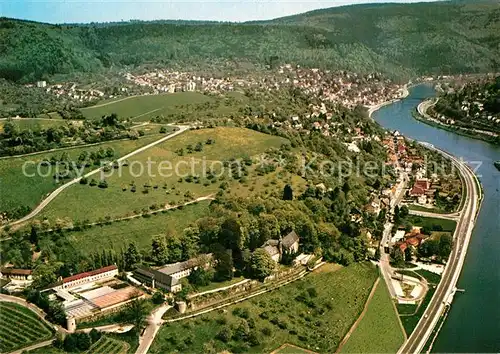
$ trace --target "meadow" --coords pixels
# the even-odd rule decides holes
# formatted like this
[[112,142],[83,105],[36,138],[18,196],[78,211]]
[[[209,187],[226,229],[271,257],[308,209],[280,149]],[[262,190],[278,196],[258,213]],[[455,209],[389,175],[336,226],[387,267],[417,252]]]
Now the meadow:
[[53,332],[51,328],[43,322],[30,310],[14,303],[2,302],[0,304],[0,352],[9,352],[45,340],[47,340],[53,336]]
[[407,215],[407,219],[412,225],[424,227],[434,230],[437,225],[441,226],[443,231],[449,232],[453,233],[456,227],[456,223],[454,220],[450,220],[438,218],[416,216],[412,215]]
[[113,249],[118,251],[131,242],[135,242],[139,249],[149,250],[151,246],[151,242],[154,236],[164,234],[171,236],[177,235],[181,236],[182,231],[189,226],[208,213],[209,209],[209,201],[201,201],[201,202],[185,206],[181,209],[174,209],[153,214],[149,217],[140,217],[132,219],[113,222],[113,223],[96,226],[80,231],[72,231],[67,233],[68,240],[78,249],[85,253],[94,253],[103,250]]
[[[42,200],[44,196],[52,191],[65,182],[56,182],[53,177],[53,173],[44,176],[48,171],[48,167],[40,167],[40,173],[37,173],[36,165],[45,160],[50,160],[53,156],[58,160],[64,151],[69,155],[71,159],[76,160],[83,151],[96,151],[100,148],[106,149],[110,147],[114,149],[116,157],[122,156],[162,137],[158,135],[152,135],[136,140],[127,140],[104,143],[92,146],[70,148],[48,153],[41,153],[28,156],[0,159],[0,194],[2,197],[0,200],[0,210],[11,210],[22,206],[26,206],[32,208]],[[34,162],[26,165],[26,176],[23,172],[23,165],[27,162]]]
[[405,339],[391,298],[385,282],[381,278],[375,290],[374,295],[369,303],[367,311],[357,327],[341,350],[342,353],[396,353]]
[[344,268],[330,267],[322,271],[312,273],[301,279],[278,289],[224,309],[213,311],[195,318],[166,324],[162,326],[149,352],[153,354],[179,352],[206,352],[213,353],[225,350],[232,352],[270,352],[287,343],[318,352],[334,352],[345,334],[360,314],[373,284],[377,277],[377,271],[371,263],[357,263]]
[[[234,92],[228,93],[220,97],[215,97],[196,92],[178,92],[176,93],[168,93],[156,95],[147,95],[127,97],[122,99],[107,101],[102,102],[94,106],[80,109],[84,116],[89,119],[97,119],[104,115],[115,113],[122,118],[131,118],[136,122],[148,121],[154,118],[159,117],[167,121],[175,121],[184,120],[188,117],[190,121],[198,118],[215,117],[219,118],[221,115],[233,113],[248,100],[241,94]],[[171,118],[175,115],[176,119]]]
[[[14,119],[10,121],[20,130],[25,130],[29,129],[32,130],[36,130],[47,129],[53,127],[67,126],[70,123],[76,124],[80,124],[81,122],[69,120],[57,119],[53,119],[26,118],[22,119]],[[3,127],[7,120],[0,120],[0,133],[4,132],[3,131]]]
[[[221,176],[214,176],[222,170],[222,162],[234,158],[251,157],[262,153],[271,148],[278,148],[288,140],[278,137],[264,134],[249,129],[220,127],[209,129],[191,130],[161,144],[155,146],[129,159],[129,166],[113,171],[112,176],[105,178],[109,186],[104,189],[94,186],[77,184],[67,189],[45,208],[39,217],[51,220],[68,217],[75,221],[89,220],[94,221],[106,217],[113,219],[140,213],[145,210],[156,209],[171,205],[178,205],[197,198],[212,195],[218,192],[222,183],[227,182],[229,191],[236,185],[244,183],[245,179],[236,180],[230,172],[230,168],[225,168]],[[240,187],[236,193],[243,196],[253,185],[249,182],[246,187]],[[164,160],[172,165],[171,170],[158,170]],[[204,173],[203,160],[208,170],[214,160],[214,175],[208,172]],[[194,151],[195,147],[199,142],[203,151]],[[254,188],[258,187],[257,183],[262,185],[267,182],[255,182]],[[184,150],[182,157],[178,152],[179,148]],[[148,159],[151,166],[151,174],[148,170]],[[194,150],[188,153],[190,144]],[[142,175],[139,165],[144,167]],[[100,176],[96,174],[95,179],[99,180]],[[271,178],[269,175],[261,178]]]

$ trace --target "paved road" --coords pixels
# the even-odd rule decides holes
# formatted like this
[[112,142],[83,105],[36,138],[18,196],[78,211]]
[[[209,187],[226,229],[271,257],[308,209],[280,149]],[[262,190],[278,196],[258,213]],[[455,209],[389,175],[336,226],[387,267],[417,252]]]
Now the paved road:
[[444,214],[435,213],[431,212],[419,211],[410,209],[408,214],[419,216],[427,217],[444,219],[451,220],[458,220],[460,217],[460,213]]
[[475,219],[478,211],[480,199],[480,191],[476,183],[476,179],[472,171],[462,162],[445,152],[440,151],[446,156],[452,159],[453,163],[457,166],[464,178],[466,194],[467,198],[464,205],[455,231],[453,248],[443,274],[441,280],[431,301],[419,322],[409,338],[400,349],[398,353],[419,353],[422,349],[439,319],[446,305],[453,293],[464,262],[467,249],[474,225]]
[[[45,199],[32,211],[27,215],[22,218],[8,224],[10,227],[22,224],[27,221],[39,214],[50,202],[56,198],[59,194],[72,185],[79,182],[82,177],[79,177],[78,177],[61,186],[55,190]],[[189,126],[178,126],[179,130],[169,135],[136,150],[116,160],[119,162],[123,161],[150,148],[154,146],[170,139],[184,132],[189,129]],[[103,170],[103,166],[87,173],[83,177],[88,177]]]
[[150,315],[147,320],[148,324],[143,334],[139,340],[139,345],[135,353],[138,354],[145,354],[149,349],[155,337],[163,322],[162,318],[163,314],[172,306],[165,304],[158,308],[153,311]]
[[9,352],[9,354],[20,354],[34,350],[40,348],[52,345],[53,339],[49,339],[51,340],[44,341],[27,347],[22,348],[12,352]]

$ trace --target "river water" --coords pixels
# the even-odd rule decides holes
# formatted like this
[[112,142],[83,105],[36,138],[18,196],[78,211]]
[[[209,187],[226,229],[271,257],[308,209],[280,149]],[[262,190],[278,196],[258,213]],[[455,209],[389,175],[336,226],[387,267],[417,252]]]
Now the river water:
[[385,128],[398,131],[408,137],[421,141],[426,141],[468,162],[473,169],[476,161],[482,163],[476,172],[482,184],[485,196],[469,246],[464,266],[459,279],[457,287],[465,289],[465,293],[456,294],[448,316],[433,347],[433,352],[500,352],[500,172],[493,166],[493,162],[500,159],[500,147],[478,140],[473,139],[427,125],[414,119],[412,113],[420,102],[427,98],[436,95],[433,86],[423,84],[412,88],[407,98],[382,108],[373,113],[372,117]]

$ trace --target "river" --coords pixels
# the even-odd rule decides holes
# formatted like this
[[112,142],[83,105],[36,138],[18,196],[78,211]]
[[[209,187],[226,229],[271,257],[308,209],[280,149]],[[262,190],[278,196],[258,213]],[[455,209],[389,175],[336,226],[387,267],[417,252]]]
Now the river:
[[459,279],[457,287],[465,289],[465,293],[456,294],[447,319],[444,324],[433,347],[432,352],[500,352],[500,172],[494,167],[493,162],[500,159],[500,147],[427,125],[414,119],[412,113],[421,101],[436,94],[431,85],[422,84],[411,88],[409,96],[402,100],[384,107],[373,113],[372,117],[385,128],[398,131],[405,136],[421,141],[426,141],[466,161],[474,169],[476,161],[482,163],[476,172],[482,184],[485,196],[469,246],[464,266]]

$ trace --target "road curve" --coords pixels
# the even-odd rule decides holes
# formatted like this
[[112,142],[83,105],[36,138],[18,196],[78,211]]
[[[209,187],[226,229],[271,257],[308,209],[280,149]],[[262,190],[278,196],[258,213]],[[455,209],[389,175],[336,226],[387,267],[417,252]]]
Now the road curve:
[[458,220],[460,217],[460,213],[456,212],[457,213],[446,214],[432,213],[434,212],[419,211],[410,209],[409,212],[410,215],[420,216],[424,217],[437,218],[451,220]]
[[[61,186],[52,192],[34,209],[27,215],[22,218],[7,224],[11,227],[19,225],[24,223],[37,215],[52,201],[63,191],[72,185],[79,182],[82,177],[88,177],[103,170],[104,167],[100,167],[89,172],[83,176],[74,179]],[[123,161],[156,145],[168,140],[184,132],[190,128],[189,126],[176,126],[180,129],[171,134],[151,143],[131,152],[128,154],[121,157],[116,161],[120,162]],[[0,229],[6,226],[7,225],[3,225]]]
[[452,160],[462,175],[464,179],[466,194],[466,200],[460,215],[454,235],[454,241],[453,248],[441,279],[436,291],[422,317],[414,330],[408,339],[397,353],[420,353],[432,332],[451,297],[452,297],[462,268],[477,214],[479,209],[481,198],[481,192],[478,186],[477,180],[471,169],[462,162],[451,155],[441,150],[431,147]]

